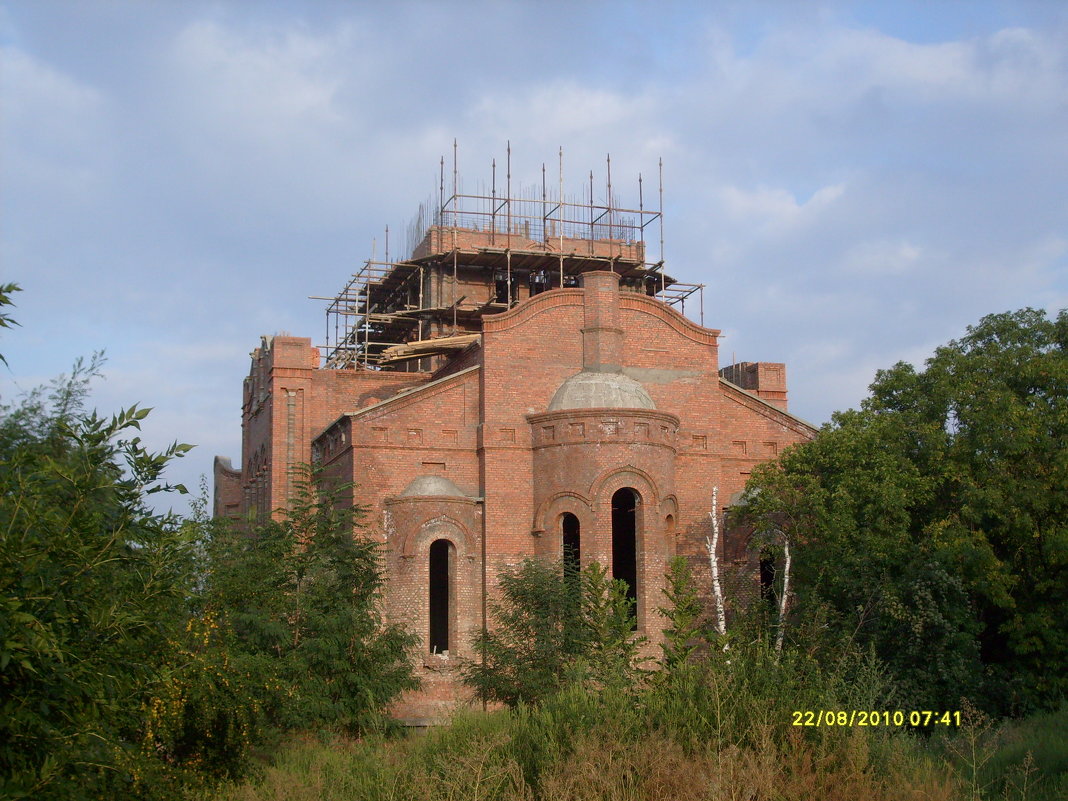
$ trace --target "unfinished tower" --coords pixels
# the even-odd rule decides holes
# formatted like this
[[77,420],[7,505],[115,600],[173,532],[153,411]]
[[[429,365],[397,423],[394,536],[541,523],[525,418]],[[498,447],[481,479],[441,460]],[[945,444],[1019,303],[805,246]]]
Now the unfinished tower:
[[430,212],[425,204],[408,227],[406,259],[390,261],[387,229],[386,260],[369,259],[327,306],[325,366],[430,371],[479,338],[483,316],[500,313],[542,292],[579,285],[581,274],[602,269],[619,274],[621,290],[651,295],[684,310],[687,298],[703,292],[703,285],[681,283],[665,274],[662,253],[656,262],[647,260],[647,233],[662,232],[662,209],[646,209],[640,177],[637,209],[615,206],[609,160],[604,203],[594,203],[593,172],[583,201],[568,200],[561,191],[551,197],[543,168],[541,189],[529,188],[512,197],[510,152],[505,185],[498,187],[495,161],[488,193],[467,195],[460,190],[454,152],[451,193],[446,195],[443,159],[438,206]]
[[[666,561],[677,553],[693,559],[695,574],[708,574],[704,551],[713,485],[725,500],[741,490],[753,465],[814,434],[813,427],[787,413],[785,365],[760,361],[719,368],[717,330],[703,327],[702,285],[681,283],[667,274],[663,260],[660,193],[654,209],[647,208],[640,177],[634,207],[622,209],[614,200],[609,165],[600,202],[592,178],[580,201],[548,188],[544,168],[540,189],[513,191],[509,172],[499,187],[494,164],[489,190],[467,195],[460,190],[455,155],[449,194],[442,160],[438,197],[409,228],[405,259],[370,259],[327,304],[327,337],[321,355],[308,338],[264,337],[245,382],[241,468],[216,459],[216,515],[265,516],[288,503],[292,467],[311,461],[336,479],[355,483],[351,501],[371,508],[369,528],[384,547],[387,615],[410,626],[424,640],[416,666],[425,686],[401,700],[394,711],[409,722],[431,721],[469,698],[458,682],[457,664],[472,657],[471,638],[484,627],[499,573],[529,557],[569,557],[582,565],[599,561],[625,582],[636,605],[638,629],[657,645]],[[758,559],[743,542],[724,540],[724,558],[736,566],[738,592],[759,591]],[[648,259],[648,234],[660,239],[656,261]]]

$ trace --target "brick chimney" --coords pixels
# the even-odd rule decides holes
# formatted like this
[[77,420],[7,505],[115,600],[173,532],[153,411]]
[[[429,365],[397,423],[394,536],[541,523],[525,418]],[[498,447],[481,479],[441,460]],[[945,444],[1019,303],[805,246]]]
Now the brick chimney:
[[585,291],[583,337],[583,372],[622,373],[623,332],[619,322],[619,274],[607,271],[594,271],[581,274],[581,285]]

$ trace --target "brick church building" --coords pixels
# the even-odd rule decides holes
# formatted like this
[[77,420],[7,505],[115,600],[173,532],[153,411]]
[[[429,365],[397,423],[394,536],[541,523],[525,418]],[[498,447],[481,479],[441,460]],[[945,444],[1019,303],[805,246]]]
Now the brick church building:
[[[677,553],[691,558],[698,581],[709,583],[705,539],[709,535],[712,487],[726,504],[740,493],[753,466],[815,433],[813,427],[788,413],[785,365],[765,362],[720,365],[717,330],[696,323],[679,311],[689,297],[691,310],[701,287],[683,284],[664,273],[663,261],[647,262],[645,232],[661,212],[549,199],[514,199],[510,190],[487,197],[459,193],[454,172],[452,195],[412,228],[407,258],[367,262],[327,307],[327,344],[291,336],[263,337],[243,386],[241,464],[215,460],[215,515],[238,518],[265,517],[288,503],[293,466],[310,462],[340,480],[353,482],[352,501],[368,508],[367,531],[383,545],[385,576],[384,613],[422,636],[417,666],[424,688],[401,699],[394,712],[412,724],[433,720],[470,696],[458,683],[457,664],[472,655],[471,639],[485,625],[499,574],[529,556],[603,563],[628,584],[636,605],[638,630],[658,642],[666,563]],[[743,539],[724,538],[721,554],[736,588],[759,584],[758,558]]]

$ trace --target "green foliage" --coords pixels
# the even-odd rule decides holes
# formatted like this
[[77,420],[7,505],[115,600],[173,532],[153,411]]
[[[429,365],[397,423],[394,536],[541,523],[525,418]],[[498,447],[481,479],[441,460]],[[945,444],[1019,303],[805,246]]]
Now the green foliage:
[[513,705],[535,703],[562,687],[569,679],[579,678],[593,685],[632,688],[642,675],[637,654],[645,638],[633,634],[634,618],[633,603],[627,596],[625,582],[609,579],[605,569],[594,562],[576,576],[559,563],[527,558],[516,569],[505,571],[499,576],[500,600],[491,603],[494,624],[490,631],[479,634],[474,644],[479,658],[464,668],[464,681],[486,699]]
[[623,692],[633,692],[647,673],[641,666],[644,660],[638,655],[648,638],[635,634],[636,625],[634,603],[628,596],[628,588],[624,581],[609,578],[607,568],[593,561],[581,573],[581,626],[583,651],[579,654],[587,680],[599,687],[611,687]]
[[[171,798],[248,770],[252,748],[276,729],[330,727],[355,732],[376,726],[379,710],[399,692],[414,686],[407,652],[414,639],[396,627],[383,626],[376,609],[381,582],[375,545],[353,533],[359,510],[337,509],[337,494],[325,491],[306,476],[296,478],[297,494],[283,516],[246,534],[206,519],[206,496],[195,503],[191,520],[153,513],[145,500],[155,492],[186,489],[162,482],[165,466],[191,447],[175,443],[161,453],[149,452],[137,434],[150,411],[135,406],[107,419],[84,409],[89,383],[103,364],[100,355],[15,405],[0,406],[0,738],[0,797],[45,799],[118,798]],[[14,285],[0,286],[0,308],[9,304]],[[0,329],[14,322],[0,313]]]
[[667,676],[689,663],[698,652],[704,637],[704,628],[702,624],[703,608],[698,595],[698,590],[687,560],[683,557],[676,557],[671,560],[664,593],[668,605],[657,610],[667,623],[664,632],[664,641],[661,645],[662,655],[661,662]]
[[[15,292],[22,290],[17,284],[11,283],[0,285],[0,309],[13,303],[10,296]],[[15,325],[20,325],[8,314],[0,311],[0,328],[9,328]],[[0,353],[0,362],[7,364],[6,358]]]
[[416,687],[408,654],[416,639],[397,626],[384,626],[377,609],[382,581],[377,545],[355,533],[362,509],[338,507],[338,499],[349,487],[327,489],[303,471],[294,478],[295,496],[282,518],[256,526],[250,534],[215,520],[205,547],[206,573],[199,613],[190,620],[176,660],[197,668],[180,670],[163,686],[149,708],[149,738],[154,749],[170,761],[192,765],[215,775],[240,776],[247,768],[252,745],[277,730],[330,728],[355,733],[379,727],[381,710],[402,691]]
[[0,794],[7,797],[72,798],[122,787],[137,769],[138,702],[161,675],[160,656],[174,630],[184,622],[183,607],[192,577],[192,542],[173,517],[154,514],[144,503],[146,494],[171,488],[160,481],[167,462],[190,448],[176,443],[159,455],[146,450],[136,433],[149,410],[133,407],[107,419],[83,410],[89,379],[97,373],[102,360],[96,356],[88,365],[77,363],[71,376],[55,381],[50,392],[33,391],[19,405],[0,407],[0,630]]
[[861,410],[838,413],[816,440],[787,451],[779,462],[756,470],[750,484],[750,519],[759,526],[771,521],[789,532],[799,549],[795,562],[800,604],[830,609],[829,624],[839,636],[871,644],[892,668],[912,706],[952,709],[963,695],[979,699],[989,710],[1010,711],[1051,705],[1068,692],[1068,632],[1062,623],[1068,616],[1068,436],[1068,312],[1051,321],[1035,310],[987,316],[963,338],[938,349],[920,373],[905,363],[879,373]]

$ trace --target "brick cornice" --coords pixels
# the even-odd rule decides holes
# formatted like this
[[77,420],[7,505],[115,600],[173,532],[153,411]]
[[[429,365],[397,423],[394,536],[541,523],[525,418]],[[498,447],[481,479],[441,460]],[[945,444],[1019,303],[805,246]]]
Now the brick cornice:
[[514,308],[502,313],[494,315],[487,315],[482,318],[483,332],[497,332],[507,330],[521,324],[536,315],[554,308],[565,306],[583,306],[584,289],[564,288],[544,292],[524,301]]
[[716,346],[720,330],[703,327],[691,321],[676,310],[664,303],[648,296],[630,292],[625,292],[620,294],[620,309],[638,311],[657,318],[669,325],[681,335],[692,341]]

